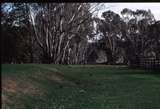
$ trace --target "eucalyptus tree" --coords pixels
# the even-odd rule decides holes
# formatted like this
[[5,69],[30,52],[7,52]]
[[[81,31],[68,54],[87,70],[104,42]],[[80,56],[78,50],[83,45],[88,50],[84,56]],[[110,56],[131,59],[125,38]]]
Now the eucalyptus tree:
[[40,48],[42,52],[42,55],[44,62],[48,63],[63,64],[84,63],[81,61],[84,61],[85,55],[87,48],[87,34],[89,34],[90,30],[90,25],[92,13],[88,10],[92,9],[88,3],[44,3],[42,4],[37,4],[40,6],[36,11],[34,10],[33,9],[31,5],[28,5],[28,6],[30,10],[30,19],[32,23],[34,30],[35,35],[34,36],[36,40],[36,41]]
[[156,21],[155,23],[148,26],[147,33],[147,42],[146,46],[147,48],[144,52],[144,56],[146,56],[146,57],[150,55],[151,56],[155,58],[158,58],[159,60],[160,56],[160,33],[159,35],[160,31],[160,21]]
[[[154,43],[150,39],[152,38],[148,38],[154,35],[149,36],[148,29],[149,26],[155,23],[155,19],[153,15],[150,10],[146,11],[147,10],[138,10],[134,11],[126,8],[121,11],[122,18],[117,14],[111,11],[109,11],[103,12],[102,17],[105,19],[95,19],[96,22],[98,26],[97,27],[97,33],[103,33],[102,37],[100,41],[100,42],[104,42],[103,45],[104,45],[103,48],[105,48],[109,63],[116,62],[116,60],[122,57],[126,64],[127,60],[130,63],[138,63],[135,61],[138,61],[141,56],[144,56],[146,50],[152,47],[149,47]],[[152,44],[148,44],[151,42]]]
[[125,28],[121,26],[124,26],[124,22],[123,21],[118,14],[117,14],[112,11],[107,11],[102,13],[102,17],[105,19],[95,19],[95,21],[97,24],[97,32],[102,33],[102,37],[99,42],[101,42],[103,48],[106,52],[107,56],[107,59],[109,64],[116,63],[116,62],[120,57],[121,59],[121,57],[123,53],[121,52],[123,52],[121,48],[117,45],[119,40],[122,40],[122,29]]
[[127,25],[125,29],[126,29],[125,33],[126,34],[122,36],[125,36],[126,42],[128,42],[128,47],[129,48],[125,49],[126,53],[128,56],[128,60],[132,63],[137,63],[133,61],[138,61],[141,56],[144,56],[144,51],[148,49],[149,48],[148,45],[150,41],[148,37],[148,26],[154,23],[155,21],[155,19],[153,15],[150,10],[146,11],[147,10],[142,10],[136,9],[138,10],[134,11],[126,8],[121,11],[122,18],[126,24]]

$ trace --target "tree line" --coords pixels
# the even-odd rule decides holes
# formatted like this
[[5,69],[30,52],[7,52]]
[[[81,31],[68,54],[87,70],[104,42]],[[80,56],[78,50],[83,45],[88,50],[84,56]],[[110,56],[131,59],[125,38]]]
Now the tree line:
[[96,60],[98,56],[98,50],[101,49],[104,51],[107,57],[107,64],[115,64],[118,60],[123,59],[122,63],[133,63],[141,57],[147,57],[151,56],[156,58],[160,58],[160,25],[159,21],[156,21],[153,15],[150,10],[137,10],[135,11],[125,8],[121,11],[121,16],[109,10],[102,13],[102,19],[93,15],[97,12],[101,6],[99,4],[81,3],[3,3],[1,6],[1,15],[2,13],[1,22],[1,34],[1,59],[2,63],[42,63],[65,64],[87,64],[89,60]]

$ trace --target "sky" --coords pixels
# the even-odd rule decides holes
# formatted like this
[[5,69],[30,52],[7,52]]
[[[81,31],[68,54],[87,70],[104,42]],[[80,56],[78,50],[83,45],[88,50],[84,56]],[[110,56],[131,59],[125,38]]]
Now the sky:
[[121,9],[128,8],[132,10],[141,9],[147,10],[150,9],[154,16],[156,20],[160,20],[160,3],[104,3],[105,8],[101,10],[98,14],[99,17],[101,17],[101,13],[108,10],[111,10],[120,15],[120,12],[123,10]]

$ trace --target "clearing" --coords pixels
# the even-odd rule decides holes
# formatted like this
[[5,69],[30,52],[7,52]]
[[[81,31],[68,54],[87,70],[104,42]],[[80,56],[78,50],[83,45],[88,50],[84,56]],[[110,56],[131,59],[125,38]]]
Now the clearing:
[[2,100],[2,109],[160,109],[160,72],[148,71],[127,68],[126,66],[120,66],[98,65],[59,65],[37,64],[2,64]]

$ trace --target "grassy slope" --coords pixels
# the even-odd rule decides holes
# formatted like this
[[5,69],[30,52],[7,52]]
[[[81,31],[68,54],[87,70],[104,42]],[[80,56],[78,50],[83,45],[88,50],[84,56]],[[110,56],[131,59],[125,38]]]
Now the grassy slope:
[[87,66],[79,65],[73,65],[64,66],[62,65],[28,64],[20,65],[2,65],[2,105],[3,109],[7,109],[9,107],[12,109],[160,109],[160,74],[153,72],[146,72],[142,70],[135,70],[129,69],[123,66],[104,66],[85,65]]

